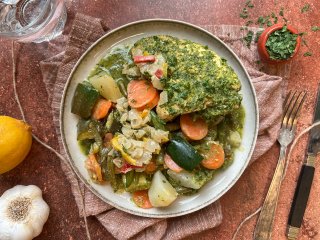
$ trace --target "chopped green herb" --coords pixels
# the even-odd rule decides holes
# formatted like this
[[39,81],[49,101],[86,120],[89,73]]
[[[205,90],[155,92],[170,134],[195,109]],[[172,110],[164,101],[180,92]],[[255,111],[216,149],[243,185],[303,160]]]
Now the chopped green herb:
[[269,19],[267,22],[267,26],[269,27],[273,25],[271,21]]
[[256,62],[257,65],[260,65],[261,63],[260,59],[259,61],[258,59]]
[[319,31],[320,29],[320,27],[318,26],[312,26],[311,29],[313,32]]
[[289,31],[285,25],[283,28],[272,33],[269,37],[266,43],[266,47],[268,52],[271,59],[278,59],[278,60],[290,58],[293,54],[296,46],[296,40],[298,36],[297,34],[294,34]]
[[257,33],[256,31],[255,39],[255,43],[257,43],[259,39],[259,38],[263,31],[258,31]]
[[254,6],[252,2],[250,1],[252,0],[247,0],[245,5],[249,8],[253,8]]
[[309,5],[308,3],[304,5],[301,10],[301,13],[305,13],[309,11],[310,9],[310,3]]
[[282,6],[279,12],[279,15],[283,17],[284,15],[284,8]]
[[308,46],[307,42],[303,37],[302,39],[302,44],[306,46]]
[[302,55],[305,57],[312,56],[312,53],[310,52],[306,52]]
[[[271,27],[272,23],[270,20],[270,16],[269,15],[267,16],[260,16],[257,21],[256,23],[259,24],[259,27],[263,27],[266,23],[269,27],[270,24]],[[268,24],[269,22],[269,25]]]
[[254,32],[250,30],[250,32],[249,30],[247,34],[243,39],[243,40],[248,48],[249,46],[250,48],[250,45],[253,39],[254,33]]
[[276,18],[276,16],[274,12],[272,12],[271,15],[272,18]]
[[244,19],[248,18],[248,10],[245,8],[243,8],[241,14],[240,12],[240,17]]
[[274,24],[277,24],[278,22],[278,17],[275,17],[274,20]]
[[254,23],[252,22],[254,21],[250,20],[248,21],[247,21],[245,25],[248,26]]

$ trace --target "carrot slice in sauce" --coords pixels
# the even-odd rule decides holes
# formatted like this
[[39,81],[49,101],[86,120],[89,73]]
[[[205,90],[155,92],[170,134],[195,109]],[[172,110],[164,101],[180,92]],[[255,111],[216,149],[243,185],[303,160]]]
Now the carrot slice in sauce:
[[128,101],[129,105],[133,108],[139,109],[143,109],[147,106],[152,105],[152,101],[155,101],[155,99],[158,94],[157,90],[152,86],[151,82],[149,82],[145,80],[133,80],[129,82],[127,90],[128,94]]
[[200,140],[204,138],[207,134],[208,132],[208,126],[206,122],[201,118],[199,117],[195,119],[194,119],[192,114],[185,114],[180,117],[180,126],[182,131],[186,136],[192,140]]
[[99,99],[95,105],[93,109],[92,116],[94,119],[98,120],[103,118],[107,116],[108,113],[112,106],[112,101],[104,99]]
[[158,92],[153,99],[147,104],[144,106],[140,108],[137,109],[140,111],[142,111],[146,109],[150,110],[157,106],[160,99],[160,95]]
[[201,163],[205,168],[212,169],[216,169],[220,168],[223,164],[225,159],[225,156],[224,151],[221,145],[217,144],[212,144],[210,147],[210,149],[206,155],[205,153],[205,158]]
[[137,191],[133,193],[132,198],[134,202],[138,207],[146,209],[151,208],[153,207],[149,199],[148,192],[147,190],[140,190],[142,191]]

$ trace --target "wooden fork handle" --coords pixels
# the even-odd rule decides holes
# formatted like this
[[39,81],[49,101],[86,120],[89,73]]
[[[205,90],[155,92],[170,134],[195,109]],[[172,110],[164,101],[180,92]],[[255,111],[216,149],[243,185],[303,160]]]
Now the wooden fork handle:
[[313,166],[309,166],[305,164],[302,167],[298,181],[290,212],[289,216],[288,223],[287,235],[289,239],[296,239],[303,220],[304,214],[307,204],[311,188],[313,180],[315,168]]
[[267,240],[271,239],[272,230],[273,228],[274,217],[276,210],[278,200],[279,192],[283,176],[285,165],[286,148],[281,146],[280,154],[277,166],[271,183],[266,197],[259,216],[255,229],[254,236],[254,240]]

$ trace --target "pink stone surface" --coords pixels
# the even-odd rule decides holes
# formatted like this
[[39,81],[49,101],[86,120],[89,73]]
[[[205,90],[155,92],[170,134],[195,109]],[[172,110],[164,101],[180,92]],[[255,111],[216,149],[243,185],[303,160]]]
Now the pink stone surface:
[[[74,14],[80,12],[104,19],[111,29],[136,20],[151,18],[169,18],[182,20],[200,25],[215,24],[243,24],[247,21],[238,17],[246,1],[231,0],[227,1],[215,0],[203,0],[199,1],[185,0],[161,0],[157,1],[145,0],[130,1],[102,0],[87,1],[83,0],[67,1],[68,12],[67,33],[70,28]],[[15,169],[0,176],[0,195],[6,190],[18,184],[36,184],[43,190],[45,200],[50,204],[51,213],[42,233],[37,239],[85,239],[84,221],[79,217],[77,208],[70,190],[70,186],[60,167],[58,157],[34,141],[30,154],[26,160]],[[277,13],[283,6],[285,15],[289,22],[301,32],[309,32],[305,37],[309,46],[302,46],[298,56],[292,61],[291,75],[288,81],[288,90],[305,90],[309,92],[298,123],[298,132],[311,124],[315,103],[316,92],[320,78],[320,32],[311,32],[311,26],[320,25],[320,2],[316,0],[305,1],[263,0],[257,1],[253,0],[254,8],[251,12],[249,19],[256,20],[259,16],[271,14],[272,10]],[[241,220],[256,210],[262,203],[272,178],[279,152],[279,148],[277,144],[260,159],[249,167],[234,187],[221,198],[224,216],[223,223],[218,227],[189,238],[205,239],[226,240],[231,238]],[[38,62],[53,55],[53,50],[49,44],[30,44],[21,44],[18,59],[17,89],[24,109],[28,123],[32,125],[34,133],[54,148],[58,149],[58,144],[53,128],[52,117]],[[273,233],[273,239],[279,240],[286,239],[285,232],[288,215],[300,167],[304,157],[307,137],[305,136],[298,144],[294,151],[280,194]],[[21,118],[13,93],[12,76],[11,42],[0,39],[0,115],[9,115],[17,118]],[[312,189],[302,229],[299,238],[303,240],[312,239],[320,239],[320,169],[319,157],[316,163],[316,170]],[[89,218],[89,227],[93,239],[114,239],[94,218]],[[257,217],[253,217],[240,231],[237,239],[251,240]],[[302,14],[301,9],[306,3],[310,3],[310,10]],[[302,56],[305,51],[313,52],[313,56],[309,57]]]

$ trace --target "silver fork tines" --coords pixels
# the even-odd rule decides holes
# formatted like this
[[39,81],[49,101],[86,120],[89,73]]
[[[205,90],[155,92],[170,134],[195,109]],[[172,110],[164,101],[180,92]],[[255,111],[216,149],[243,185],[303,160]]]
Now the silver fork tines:
[[285,161],[287,146],[291,143],[294,138],[298,116],[304,101],[306,97],[306,91],[298,92],[296,91],[293,93],[290,91],[285,100],[284,105],[284,111],[281,124],[281,128],[280,133],[278,137],[278,141],[281,145],[280,154],[275,172],[266,197],[259,216],[255,229],[254,236],[254,240],[267,240],[271,239],[271,233],[272,233],[274,217],[276,210],[280,187],[282,181],[285,165]]
[[298,113],[299,113],[304,101],[306,96],[306,92],[304,91],[299,93],[296,91],[292,94],[291,90],[285,99],[284,106],[284,112],[281,127],[286,127],[290,126],[290,130],[294,130],[296,126]]

